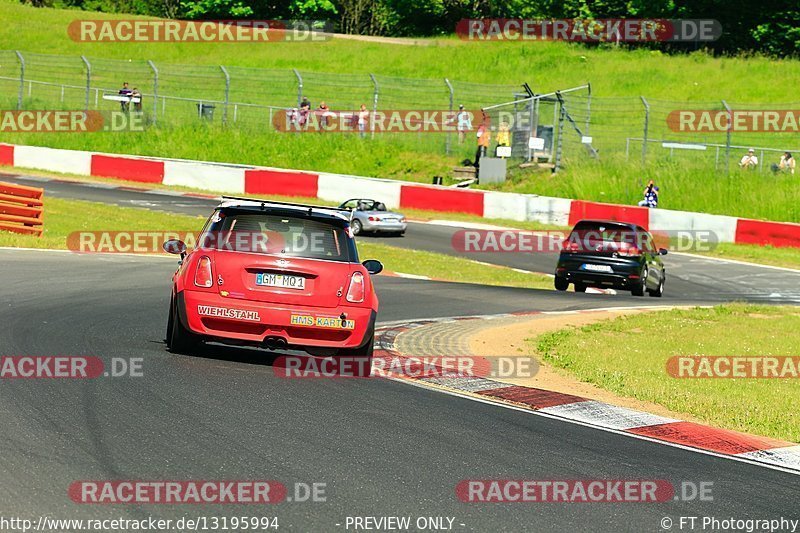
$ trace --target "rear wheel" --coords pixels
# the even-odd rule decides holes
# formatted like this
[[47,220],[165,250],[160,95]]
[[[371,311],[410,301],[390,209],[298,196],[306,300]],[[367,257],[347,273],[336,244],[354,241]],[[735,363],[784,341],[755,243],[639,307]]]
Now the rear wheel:
[[363,226],[361,222],[357,219],[353,219],[351,224],[351,228],[353,235],[357,235],[361,233],[363,228]]
[[554,286],[556,290],[561,291],[566,291],[569,285],[569,282],[564,278],[559,277],[555,277],[554,280]]
[[574,291],[577,293],[585,293],[587,288],[588,287],[584,284],[575,282],[577,283],[574,283]]
[[370,377],[374,350],[374,329],[369,334],[369,339],[365,344],[357,348],[339,350],[338,357],[348,357],[356,360],[358,364],[354,366],[354,375],[357,377]]
[[648,275],[649,273],[646,265],[642,270],[641,274],[640,283],[635,286],[631,291],[633,296],[644,296],[644,294],[646,287]]
[[197,348],[200,342],[200,338],[184,327],[178,313],[177,303],[173,300],[170,310],[168,325],[167,338],[166,340],[169,351],[173,353],[187,354]]

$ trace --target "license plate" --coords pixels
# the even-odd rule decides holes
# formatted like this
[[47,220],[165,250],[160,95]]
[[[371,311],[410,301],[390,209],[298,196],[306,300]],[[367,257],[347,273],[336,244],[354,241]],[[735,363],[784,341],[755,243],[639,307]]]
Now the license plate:
[[581,269],[589,271],[598,272],[603,272],[608,273],[613,272],[612,268],[607,265],[583,264]]
[[395,218],[383,218],[382,221],[383,222],[395,223],[399,221]]
[[305,278],[300,276],[296,276],[268,273],[258,273],[256,276],[256,285],[261,286],[284,288],[301,290],[305,288]]

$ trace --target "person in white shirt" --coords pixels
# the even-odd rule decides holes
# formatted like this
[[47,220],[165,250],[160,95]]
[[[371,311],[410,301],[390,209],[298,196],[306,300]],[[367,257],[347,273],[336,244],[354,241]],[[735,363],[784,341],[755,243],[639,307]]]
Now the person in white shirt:
[[758,159],[755,155],[754,149],[751,148],[746,155],[741,158],[739,165],[740,167],[746,170],[756,169],[758,165]]
[[778,165],[779,169],[783,171],[788,172],[791,174],[795,173],[796,162],[791,153],[786,151],[781,157],[780,161]]
[[369,112],[367,109],[365,104],[362,104],[358,113],[358,117],[357,122],[358,127],[361,137],[365,137],[366,131],[366,127],[369,116]]

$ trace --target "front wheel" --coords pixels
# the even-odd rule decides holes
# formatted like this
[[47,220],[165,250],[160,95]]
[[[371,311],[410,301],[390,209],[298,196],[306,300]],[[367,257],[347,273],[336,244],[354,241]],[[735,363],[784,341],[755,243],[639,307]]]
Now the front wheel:
[[187,354],[197,348],[200,342],[199,337],[184,327],[182,322],[178,313],[177,303],[173,300],[170,310],[166,343],[170,353]]
[[649,296],[654,297],[659,297],[663,296],[664,287],[665,281],[664,276],[662,273],[662,277],[656,290],[648,290],[648,292]]

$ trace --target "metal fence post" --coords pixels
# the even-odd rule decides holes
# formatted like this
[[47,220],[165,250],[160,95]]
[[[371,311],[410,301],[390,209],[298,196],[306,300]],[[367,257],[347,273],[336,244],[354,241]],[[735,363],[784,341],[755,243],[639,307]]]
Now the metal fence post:
[[158,69],[152,60],[148,60],[147,62],[150,67],[153,71],[154,76],[153,97],[153,124],[157,123],[158,103],[159,74]]
[[563,105],[562,104],[563,100],[561,94],[556,90],[557,102],[559,110],[557,141],[554,167],[552,172],[556,173],[560,170],[561,166],[563,143],[563,130],[565,117],[566,113]]
[[732,111],[728,104],[727,104],[725,100],[721,100],[722,103],[728,114],[728,118],[726,138],[726,173],[730,174],[730,158],[731,142],[732,120]]
[[[373,100],[373,118],[377,112],[379,95],[379,86],[375,76],[370,73],[369,76],[372,81],[374,89]],[[375,120],[371,120],[371,134],[374,138]]]
[[221,70],[225,76],[225,96],[222,121],[225,125],[227,122],[227,118],[229,101],[230,83],[230,77],[228,72],[223,65],[219,65]]
[[88,111],[89,107],[90,95],[91,87],[91,64],[85,56],[82,55],[80,56],[86,67],[86,80],[85,103],[85,110]]
[[[449,98],[449,111],[451,116],[454,109],[454,91],[453,87],[448,78],[444,78],[445,84],[448,90]],[[445,151],[446,155],[450,155],[451,149],[451,132],[447,131],[445,138]],[[456,122],[456,126],[458,130],[458,125]]]
[[649,128],[649,121],[650,107],[647,101],[644,96],[640,96],[640,97],[645,109],[644,125],[643,132],[642,155],[642,166],[646,168],[646,162],[647,148]]
[[303,95],[303,81],[301,76],[297,69],[292,69],[297,79],[298,83],[298,94],[297,107],[299,108],[300,107]]
[[18,96],[17,108],[18,110],[22,109],[24,90],[25,60],[20,51],[15,51],[17,57],[20,63],[20,80]]
[[587,82],[588,95],[587,98],[587,113],[585,127],[585,133],[588,137],[590,130],[591,106],[592,91],[591,87],[591,83]]

